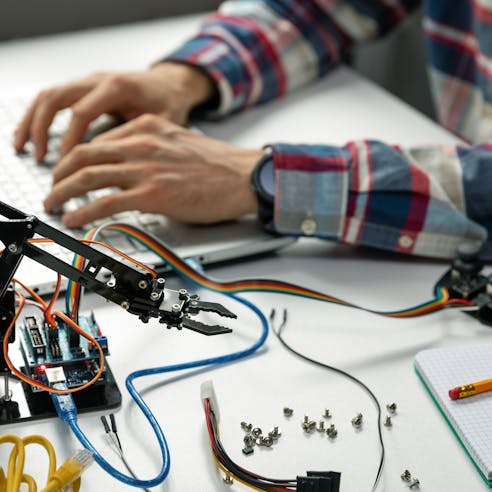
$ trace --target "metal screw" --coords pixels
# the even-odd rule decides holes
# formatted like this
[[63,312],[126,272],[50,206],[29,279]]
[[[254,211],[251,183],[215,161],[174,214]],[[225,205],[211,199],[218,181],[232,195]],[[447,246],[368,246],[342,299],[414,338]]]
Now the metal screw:
[[283,412],[284,416],[289,417],[291,417],[293,414],[293,409],[288,407],[284,407],[283,410]]
[[175,313],[179,313],[181,309],[180,305],[178,304],[173,304],[171,308],[172,312]]
[[274,426],[274,427],[267,435],[275,440],[276,440],[281,436],[281,432],[278,426]]
[[304,423],[308,423],[309,421],[309,417],[308,415],[304,415],[303,423],[304,421]]
[[389,427],[393,426],[392,425],[392,421],[390,416],[388,415],[387,415],[384,422],[384,426]]
[[124,310],[128,310],[130,306],[129,302],[125,301],[123,301],[120,305]]
[[271,447],[273,444],[273,438],[269,436],[266,436],[261,438],[261,444],[266,447]]
[[244,436],[243,441],[246,447],[250,447],[251,448],[255,445],[256,439],[252,434],[248,434]]
[[151,300],[155,301],[159,299],[160,295],[160,293],[158,292],[151,292],[150,296]]
[[257,427],[255,428],[253,428],[251,433],[252,433],[253,436],[257,438],[262,435],[262,429]]
[[407,468],[401,475],[401,479],[406,482],[410,482],[411,480],[411,474],[409,470]]
[[186,297],[188,293],[186,289],[181,289],[177,292],[179,293],[179,298],[182,299],[186,298]]
[[409,483],[409,488],[413,489],[415,488],[419,488],[420,483],[418,479],[414,478],[410,484]]
[[303,430],[307,433],[311,432],[312,431],[316,428],[316,422],[314,421],[310,421],[306,422],[303,422],[302,425]]
[[252,424],[244,421],[243,420],[240,424],[242,429],[247,432],[250,432],[252,429]]
[[157,285],[160,287],[158,288],[163,288],[165,284],[166,280],[164,279],[166,278],[160,277],[156,279]]
[[323,416],[325,418],[331,418],[332,416],[332,415],[329,409],[325,409]]
[[334,439],[336,436],[337,438],[337,430],[334,424],[331,424],[329,428],[326,430],[326,434],[327,434],[329,438]]
[[8,245],[8,251],[12,253],[17,253],[18,249],[19,248],[15,245],[17,244],[12,243]]
[[353,426],[358,429],[361,428],[363,421],[363,416],[360,412],[359,414],[351,420]]
[[223,479],[223,482],[228,485],[232,485],[233,484],[233,480],[231,476],[230,475],[226,475]]
[[388,404],[386,406],[387,410],[392,414],[395,414],[397,409],[397,407],[396,403],[392,402],[394,403]]
[[316,428],[317,431],[320,432],[324,432],[325,430],[324,421],[319,421],[318,426]]
[[147,288],[148,286],[148,282],[144,280],[140,280],[138,283],[138,287],[143,290]]

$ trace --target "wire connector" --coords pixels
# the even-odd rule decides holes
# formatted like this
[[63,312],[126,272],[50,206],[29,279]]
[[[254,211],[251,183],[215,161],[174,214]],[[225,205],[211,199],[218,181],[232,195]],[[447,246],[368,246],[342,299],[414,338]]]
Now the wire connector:
[[51,478],[46,488],[42,492],[53,492],[61,490],[70,485],[80,478],[81,475],[86,468],[91,465],[94,460],[91,452],[86,449],[76,451],[75,455],[68,459],[59,467]]
[[[67,422],[72,421],[77,419],[77,409],[75,403],[71,394],[62,394],[50,393],[53,403],[55,409],[58,415],[63,421]],[[53,388],[60,390],[64,390],[68,389],[66,382],[59,382],[52,385]]]
[[215,416],[216,421],[219,422],[220,420],[219,406],[218,403],[212,380],[206,380],[201,385],[201,399],[203,404],[208,398],[210,405],[210,407],[213,412]]
[[306,477],[297,476],[297,486],[296,488],[297,492],[339,492],[340,486],[341,473],[332,471],[324,472],[307,471]]

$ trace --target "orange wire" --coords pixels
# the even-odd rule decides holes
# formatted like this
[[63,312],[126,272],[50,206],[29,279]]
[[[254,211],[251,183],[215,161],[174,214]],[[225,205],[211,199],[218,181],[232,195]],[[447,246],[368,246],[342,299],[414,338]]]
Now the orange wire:
[[35,299],[38,303],[42,305],[44,310],[48,309],[47,308],[47,305],[43,299],[32,289],[19,280],[14,278],[13,281],[22,287],[25,291],[29,293],[29,295]]
[[97,346],[100,358],[99,368],[95,376],[87,383],[79,387],[65,390],[58,390],[30,378],[16,368],[10,359],[8,353],[8,341],[17,320],[25,304],[25,297],[16,291],[16,295],[20,298],[19,307],[15,313],[13,318],[5,333],[3,341],[3,353],[5,361],[10,371],[20,379],[30,385],[52,393],[61,394],[74,393],[82,390],[94,384],[101,375],[104,369],[104,364],[105,358],[102,348],[98,342],[65,314],[59,311],[53,312],[53,316],[60,318],[69,325],[82,336]]
[[53,327],[57,327],[57,324],[52,314],[52,311],[54,304],[58,298],[59,294],[60,294],[62,282],[62,278],[60,274],[57,274],[57,282],[55,291],[52,298],[45,311],[45,318],[49,324]]
[[[107,249],[136,265],[140,267],[149,273],[155,278],[157,274],[152,268],[145,264],[138,261],[121,251],[114,247],[102,242],[96,240],[84,239],[76,239],[80,242],[86,244],[97,245],[103,247]],[[28,240],[29,243],[41,243],[54,242],[53,240],[45,238],[37,238]]]

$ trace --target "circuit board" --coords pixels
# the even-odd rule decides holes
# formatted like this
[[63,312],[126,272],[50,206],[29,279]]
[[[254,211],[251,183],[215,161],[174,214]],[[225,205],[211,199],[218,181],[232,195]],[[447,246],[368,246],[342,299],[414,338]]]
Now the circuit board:
[[[94,378],[100,367],[99,353],[96,345],[81,336],[69,326],[62,322],[58,322],[58,328],[51,327],[41,318],[31,315],[25,317],[17,327],[17,335],[24,366],[20,370],[29,377],[49,386],[49,382],[46,372],[48,368],[62,367],[66,378],[66,382],[69,389],[80,387]],[[109,367],[106,362],[101,376],[89,387],[72,394],[77,407],[80,412],[113,408],[118,407],[121,403],[121,396]],[[40,419],[56,415],[49,395],[46,391],[22,382],[23,391],[29,411],[27,415],[22,415],[18,417],[0,418],[0,424],[29,419]],[[105,355],[109,355],[107,338],[102,334],[93,314],[78,317],[79,327],[98,341]]]

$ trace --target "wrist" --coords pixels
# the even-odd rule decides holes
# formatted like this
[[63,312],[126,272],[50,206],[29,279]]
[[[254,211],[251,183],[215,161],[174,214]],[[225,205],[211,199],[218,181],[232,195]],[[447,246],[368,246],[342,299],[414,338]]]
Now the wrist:
[[190,110],[207,102],[215,97],[217,93],[217,89],[213,80],[204,70],[199,67],[183,63],[171,61],[163,61],[152,66],[151,70],[162,75],[163,78],[169,79],[171,77],[178,82],[182,91],[183,102]]

